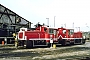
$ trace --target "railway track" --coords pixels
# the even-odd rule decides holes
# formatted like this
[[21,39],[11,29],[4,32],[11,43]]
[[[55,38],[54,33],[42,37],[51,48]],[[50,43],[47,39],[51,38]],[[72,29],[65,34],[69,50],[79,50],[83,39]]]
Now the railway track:
[[42,60],[46,59],[53,60],[51,59],[56,60],[61,60],[59,59],[63,60],[61,59],[71,60],[76,59],[77,60],[81,60],[79,59],[83,60],[88,59],[90,60],[90,42],[88,41],[89,42],[85,42],[87,43],[83,45],[79,45],[65,46],[59,46],[55,48],[57,49],[52,48],[40,47],[36,47],[31,49],[27,49],[20,47],[17,49],[16,50],[14,46],[9,46],[5,47],[5,46],[0,48],[0,58],[1,60],[4,59],[4,60],[7,59],[5,60],[10,59],[8,60],[12,59],[15,59],[20,60],[21,58],[21,60],[25,59],[23,60],[28,59],[26,60],[30,59],[37,60]]

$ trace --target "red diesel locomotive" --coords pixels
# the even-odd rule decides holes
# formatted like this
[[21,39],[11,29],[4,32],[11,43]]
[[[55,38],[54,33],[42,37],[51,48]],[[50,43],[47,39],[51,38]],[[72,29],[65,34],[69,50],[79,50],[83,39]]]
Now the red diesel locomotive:
[[42,25],[41,25],[37,27],[33,30],[25,28],[21,28],[19,32],[18,31],[18,36],[19,44],[24,46],[25,44],[26,46],[26,48],[31,48],[35,46],[50,46],[50,40],[53,40],[53,44],[59,44],[63,45],[72,44],[84,44],[85,42],[85,36],[82,36],[82,32],[78,31],[79,32],[74,32],[74,29],[59,28],[52,28],[46,27]]

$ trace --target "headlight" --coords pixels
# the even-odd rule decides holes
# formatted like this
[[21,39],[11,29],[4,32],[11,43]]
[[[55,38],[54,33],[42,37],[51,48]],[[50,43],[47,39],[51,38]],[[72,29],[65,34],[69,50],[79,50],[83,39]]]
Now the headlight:
[[50,35],[50,38],[52,38],[52,35]]
[[66,39],[66,36],[65,37]]

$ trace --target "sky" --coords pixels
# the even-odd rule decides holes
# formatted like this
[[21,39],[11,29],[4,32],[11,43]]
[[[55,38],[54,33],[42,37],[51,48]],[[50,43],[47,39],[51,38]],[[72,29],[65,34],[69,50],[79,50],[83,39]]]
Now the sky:
[[32,22],[33,23],[32,26],[33,28],[35,24],[39,22],[42,24],[45,23],[45,25],[48,25],[48,19],[45,18],[49,18],[49,25],[50,27],[54,27],[54,19],[55,21],[55,28],[61,27],[62,26],[68,28],[74,28],[76,32],[77,30],[78,32],[80,26],[80,31],[90,31],[90,21],[89,23],[90,19],[90,0],[0,0],[0,3],[6,7],[10,9],[21,16],[22,17]]

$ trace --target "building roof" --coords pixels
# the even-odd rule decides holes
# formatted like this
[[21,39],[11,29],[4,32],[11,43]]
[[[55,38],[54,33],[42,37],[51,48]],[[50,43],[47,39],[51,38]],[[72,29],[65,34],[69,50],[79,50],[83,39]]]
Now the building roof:
[[5,24],[14,25],[23,26],[27,26],[27,24],[30,28],[31,26],[31,22],[22,17],[8,8],[0,4],[0,24]]

